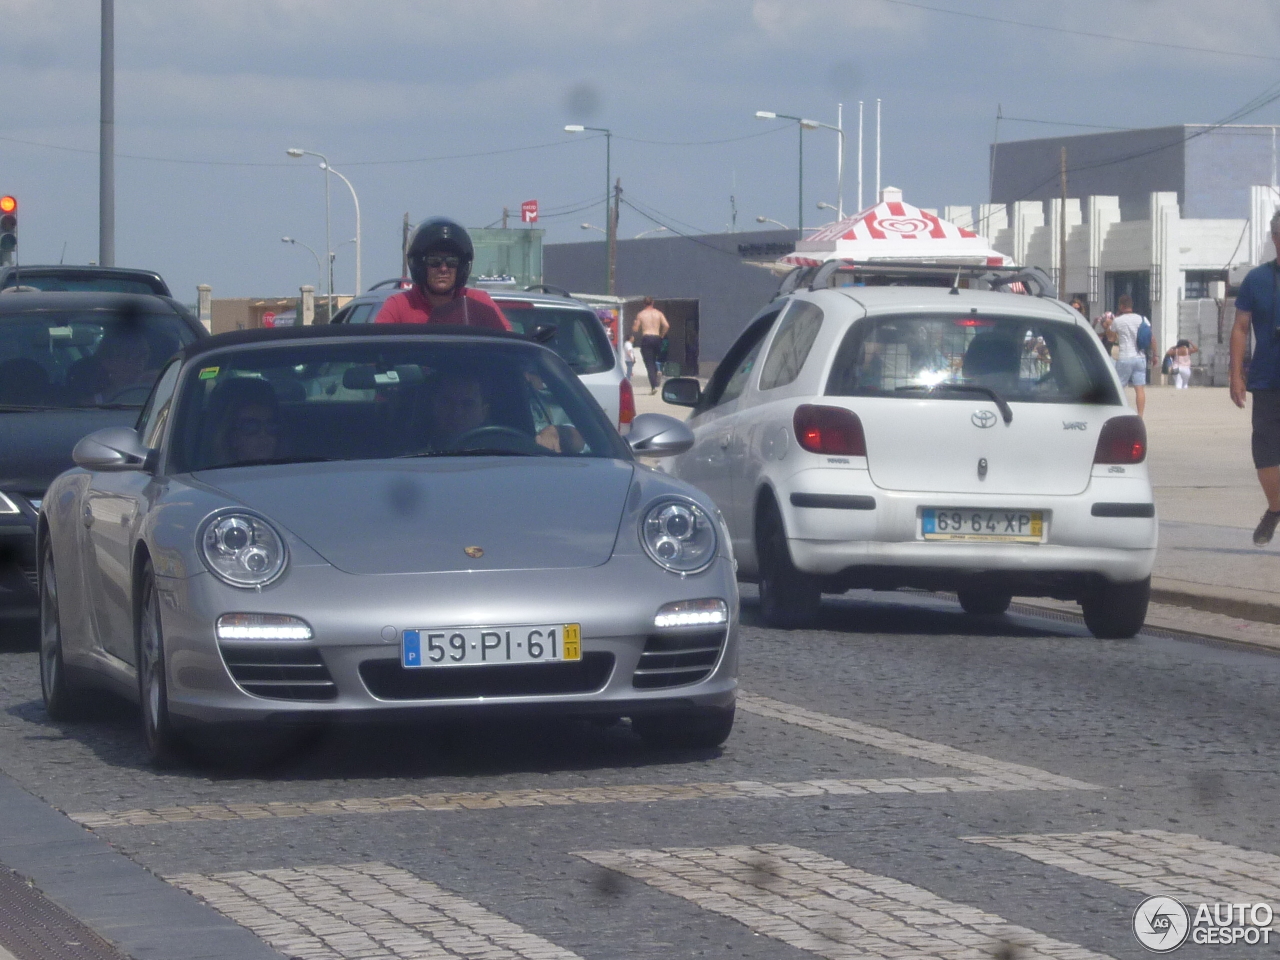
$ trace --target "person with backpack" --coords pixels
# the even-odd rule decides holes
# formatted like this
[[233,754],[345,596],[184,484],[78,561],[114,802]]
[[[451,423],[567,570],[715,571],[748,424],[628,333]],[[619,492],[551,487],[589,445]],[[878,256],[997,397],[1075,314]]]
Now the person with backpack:
[[1118,345],[1118,355],[1115,361],[1115,366],[1122,387],[1132,386],[1135,392],[1136,412],[1140,418],[1144,415],[1148,365],[1148,352],[1151,346],[1151,326],[1147,318],[1134,312],[1131,295],[1124,294],[1119,297],[1117,312],[1110,325]]

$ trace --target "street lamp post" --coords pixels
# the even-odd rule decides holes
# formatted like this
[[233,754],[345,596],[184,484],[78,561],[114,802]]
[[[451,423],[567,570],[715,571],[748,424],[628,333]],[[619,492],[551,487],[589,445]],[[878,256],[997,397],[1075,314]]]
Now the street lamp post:
[[606,235],[607,236],[609,231],[589,223],[580,223],[580,229],[587,230],[594,230]]
[[843,160],[845,149],[845,136],[842,126],[842,120],[835,126],[818,121],[808,119],[800,120],[802,129],[814,129],[823,128],[835,131],[839,135],[837,164],[838,170],[838,189],[837,204],[834,208],[837,212],[837,219],[843,219]]
[[789,226],[777,220],[760,215],[755,218],[757,223],[772,223],[786,230],[792,230]]
[[[318,274],[318,279],[323,279],[323,271],[319,257],[316,251],[308,245],[294,238],[287,236],[281,237],[281,242],[302,246],[311,253],[316,263]],[[323,288],[323,282],[319,285]],[[301,323],[301,319],[299,319],[298,323]]]
[[319,157],[323,164],[322,168],[325,172],[325,209],[326,223],[325,227],[326,237],[325,245],[327,258],[329,263],[327,293],[328,315],[331,320],[333,313],[333,281],[332,260],[330,256],[332,251],[330,221],[330,184],[329,171],[327,159],[321,154],[296,148],[288,148],[286,152],[290,157],[299,158],[305,155],[309,155]]
[[803,135],[806,125],[813,122],[797,116],[779,114],[769,111],[756,111],[755,116],[761,119],[778,119],[793,120],[797,122],[799,131],[799,164],[798,187],[798,231],[803,234],[803,222]]
[[362,281],[361,220],[359,201],[353,186],[345,176],[325,162],[321,167],[332,173],[344,182],[352,195],[355,211],[355,221],[356,231],[354,240],[355,244],[355,293],[358,297],[363,291]]
[[633,239],[639,239],[650,234],[654,234],[669,231],[669,228],[665,226],[660,226],[655,228],[649,229],[637,234]]
[[613,188],[611,176],[611,129],[592,127],[574,124],[564,126],[565,132],[580,133],[589,131],[604,133],[606,141],[606,206],[607,228],[606,232],[607,250],[606,293],[611,296],[615,294],[616,220],[616,214],[611,205],[611,195]]

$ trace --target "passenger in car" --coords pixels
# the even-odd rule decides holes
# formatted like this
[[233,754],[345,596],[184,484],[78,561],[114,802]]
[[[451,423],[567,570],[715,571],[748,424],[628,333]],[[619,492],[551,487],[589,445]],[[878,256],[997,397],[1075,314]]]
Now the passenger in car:
[[995,333],[984,333],[974,337],[967,348],[963,360],[962,371],[965,378],[996,389],[1014,390],[1017,385],[1022,355],[1021,344]]

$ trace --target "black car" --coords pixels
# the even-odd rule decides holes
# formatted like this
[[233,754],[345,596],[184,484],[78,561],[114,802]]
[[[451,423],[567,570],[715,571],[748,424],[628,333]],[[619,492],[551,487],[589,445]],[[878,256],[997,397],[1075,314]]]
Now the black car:
[[82,436],[107,426],[133,426],[164,361],[184,346],[208,334],[188,309],[169,298],[138,294],[25,292],[0,294],[0,608],[31,606],[35,600],[36,557],[34,548],[37,513],[44,491],[55,476],[72,466],[71,450]]
[[147,294],[170,297],[172,292],[157,272],[142,269],[88,265],[62,265],[0,266],[0,293],[31,289],[49,292],[97,292]]

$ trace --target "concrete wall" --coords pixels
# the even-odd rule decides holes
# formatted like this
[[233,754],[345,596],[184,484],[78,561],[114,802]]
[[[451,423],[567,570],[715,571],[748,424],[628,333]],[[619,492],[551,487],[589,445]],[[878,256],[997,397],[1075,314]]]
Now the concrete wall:
[[[1273,146],[1274,127],[1225,127],[1190,140],[1185,145],[1185,194],[1181,199],[1183,217],[1201,219],[1225,217],[1248,207],[1251,185],[1273,183],[1275,174]],[[1201,127],[1186,127],[1188,135],[1207,128]]]
[[[618,241],[616,292],[619,296],[650,296],[661,298],[690,298],[699,300],[700,358],[703,363],[719,361],[748,321],[766,304],[778,288],[779,279],[758,263],[770,262],[789,251],[796,232],[776,230],[680,237],[657,237]],[[603,294],[605,290],[606,244],[602,242],[546,245],[543,260],[545,282],[576,292]]]

